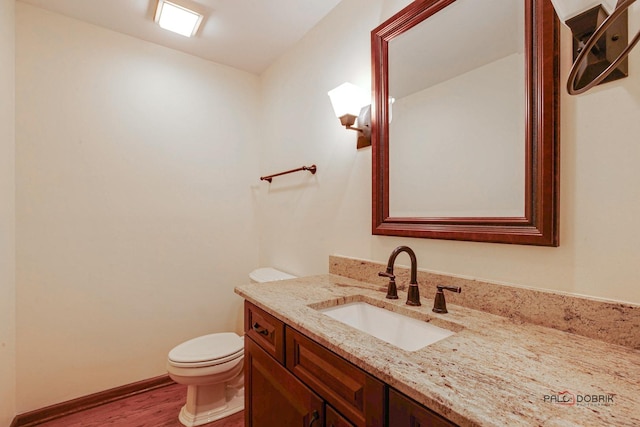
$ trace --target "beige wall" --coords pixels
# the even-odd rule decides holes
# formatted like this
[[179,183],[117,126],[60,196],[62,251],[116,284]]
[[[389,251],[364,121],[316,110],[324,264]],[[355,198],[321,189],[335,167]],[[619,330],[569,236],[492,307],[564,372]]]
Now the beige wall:
[[235,285],[248,282],[247,274],[257,266],[258,254],[251,185],[258,184],[257,139],[258,77],[19,3],[16,20],[17,258],[18,413],[27,411],[108,388],[164,374],[167,352],[176,344],[199,335],[237,329],[242,300],[232,292]]
[[[560,247],[554,248],[371,236],[371,149],[355,150],[355,133],[342,129],[333,114],[326,92],[347,80],[367,88],[370,83],[370,51],[369,32],[398,9],[394,1],[345,0],[293,49],[266,72],[262,80],[264,96],[264,124],[263,169],[272,168],[287,159],[291,163],[316,162],[319,172],[313,179],[293,178],[279,184],[278,191],[262,189],[260,196],[263,221],[261,228],[261,263],[291,266],[292,272],[300,275],[327,272],[327,255],[334,254],[385,261],[394,247],[401,244],[409,245],[416,251],[420,268],[492,281],[631,302],[640,304],[640,229],[636,226],[640,211],[640,143],[640,48],[631,52],[630,77],[598,88],[582,96],[570,97],[563,88],[561,118],[561,166]],[[570,58],[570,33],[562,29],[562,81],[566,81]],[[633,4],[630,14],[632,33],[640,26],[640,5]]]
[[16,289],[15,274],[15,156],[15,121],[14,117],[15,105],[14,87],[15,71],[14,15],[15,4],[13,0],[0,0],[0,425],[8,426],[14,416],[16,379],[15,374],[15,324],[15,293]]

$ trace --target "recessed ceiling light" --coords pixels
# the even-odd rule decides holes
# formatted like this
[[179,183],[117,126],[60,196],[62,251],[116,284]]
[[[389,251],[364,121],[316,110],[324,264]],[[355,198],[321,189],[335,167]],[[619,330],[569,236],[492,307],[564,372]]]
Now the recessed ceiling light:
[[203,18],[203,15],[179,5],[165,0],[159,0],[155,15],[155,20],[161,28],[180,34],[187,37],[191,37],[196,33]]

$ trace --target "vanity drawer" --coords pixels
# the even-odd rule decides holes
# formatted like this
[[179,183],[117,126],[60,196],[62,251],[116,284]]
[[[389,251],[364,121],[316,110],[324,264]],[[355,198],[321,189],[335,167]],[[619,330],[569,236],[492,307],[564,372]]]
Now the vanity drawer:
[[244,320],[245,330],[245,334],[250,337],[268,353],[281,363],[284,364],[284,323],[251,303],[245,300],[245,316]]
[[286,326],[286,367],[297,377],[348,419],[357,427],[382,427],[384,423],[384,384],[344,359],[316,343],[295,330]]

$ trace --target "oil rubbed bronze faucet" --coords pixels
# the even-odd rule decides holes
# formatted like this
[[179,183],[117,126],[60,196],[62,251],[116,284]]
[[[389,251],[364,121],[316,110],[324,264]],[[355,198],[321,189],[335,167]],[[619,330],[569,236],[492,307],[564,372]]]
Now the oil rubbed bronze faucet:
[[462,292],[460,287],[447,286],[437,285],[437,291],[435,295],[434,302],[434,306],[432,311],[438,313],[448,313],[446,306],[445,296],[443,290],[446,290],[458,293]]
[[390,278],[386,298],[391,299],[398,299],[396,283],[395,284],[394,265],[396,258],[401,252],[405,252],[409,255],[411,262],[411,270],[410,283],[408,289],[408,294],[406,304],[413,306],[420,306],[419,290],[417,280],[417,262],[415,254],[413,250],[406,246],[400,246],[393,250],[389,258],[386,272],[379,272],[377,275]]

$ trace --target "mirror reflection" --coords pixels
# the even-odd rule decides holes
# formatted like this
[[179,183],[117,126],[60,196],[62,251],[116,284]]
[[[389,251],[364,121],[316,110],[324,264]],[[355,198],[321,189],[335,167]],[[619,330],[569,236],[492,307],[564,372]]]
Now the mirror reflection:
[[458,0],[390,41],[388,47],[388,92],[393,101],[390,107],[389,124],[389,216],[394,217],[523,217],[525,213],[526,60],[525,53],[524,2],[509,0]]

